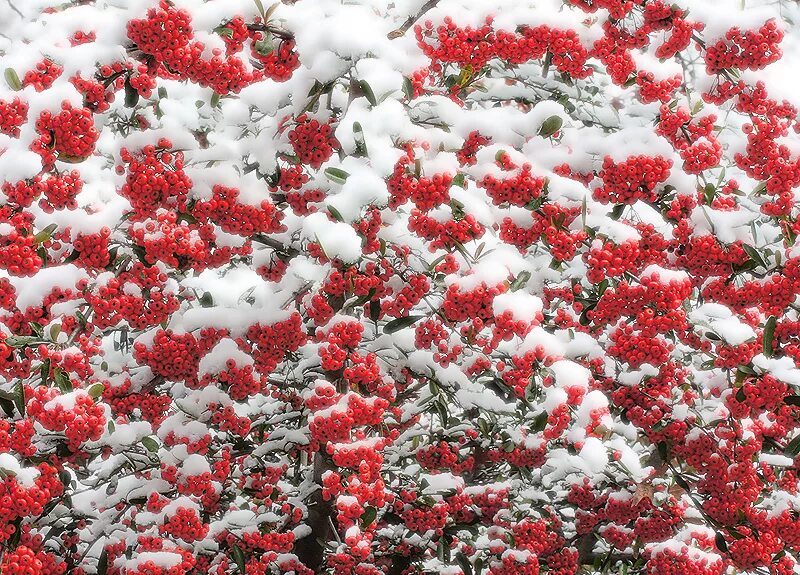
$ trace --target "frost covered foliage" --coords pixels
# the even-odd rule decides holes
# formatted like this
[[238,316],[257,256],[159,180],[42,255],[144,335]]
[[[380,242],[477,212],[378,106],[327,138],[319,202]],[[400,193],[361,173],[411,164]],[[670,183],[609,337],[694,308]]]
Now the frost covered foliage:
[[0,0],[0,512],[1,575],[482,575],[621,573],[633,575],[799,574],[800,534],[800,235],[797,53],[800,39],[797,4],[643,0],[298,0],[267,5],[258,0]]

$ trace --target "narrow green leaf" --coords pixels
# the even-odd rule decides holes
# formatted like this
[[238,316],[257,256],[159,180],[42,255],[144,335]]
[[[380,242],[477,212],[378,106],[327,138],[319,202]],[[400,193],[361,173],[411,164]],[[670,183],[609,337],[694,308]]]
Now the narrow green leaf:
[[27,346],[39,341],[39,338],[35,336],[9,336],[3,342],[8,346],[14,348],[19,348]]
[[715,536],[715,543],[718,549],[723,552],[728,552],[728,546],[726,541],[722,533],[717,532]]
[[361,80],[359,83],[362,91],[370,104],[373,106],[377,105],[377,100],[373,91],[369,84],[365,80]]
[[25,391],[24,386],[22,380],[19,380],[15,387],[15,396],[13,400],[15,406],[21,415],[24,416],[26,409],[26,404]]
[[5,69],[4,77],[6,82],[11,89],[15,91],[18,91],[22,89],[22,84],[15,70],[9,67]]
[[456,559],[464,575],[473,575],[473,570],[472,566],[467,557],[463,552],[460,551],[456,553]]
[[777,320],[776,316],[770,316],[767,321],[764,328],[762,341],[763,353],[766,357],[771,357],[774,353],[774,334]]
[[50,224],[39,232],[34,236],[34,241],[39,244],[43,243],[47,241],[52,237],[52,233],[58,228],[57,224]]
[[326,168],[324,172],[327,178],[335,183],[342,184],[346,181],[350,174],[347,172],[338,168],[330,167],[331,168]]
[[414,93],[413,88],[413,84],[410,78],[404,76],[403,83],[403,91],[405,95],[407,100],[412,101]]
[[511,284],[509,289],[513,292],[517,291],[525,286],[531,277],[531,273],[528,271],[522,271],[514,280]]
[[106,549],[104,548],[99,558],[97,568],[97,575],[107,575],[108,569],[108,554]]
[[254,0],[254,2],[258,11],[262,18],[262,19],[266,19],[265,16],[265,12],[264,7],[261,1],[262,0]]
[[784,453],[788,456],[793,458],[800,454],[800,435],[789,442],[784,449]]
[[240,573],[244,575],[246,571],[245,562],[245,557],[243,551],[237,545],[233,545],[231,550],[235,562]]
[[124,101],[125,107],[131,108],[135,107],[139,100],[139,92],[134,88],[132,87],[129,76],[125,81],[124,88],[125,97]]
[[341,213],[334,207],[329,205],[330,206],[327,206],[328,211],[334,219],[340,222],[344,222],[344,219]]
[[411,315],[409,316],[397,318],[387,323],[383,329],[386,334],[391,334],[410,326],[425,316],[419,315]]
[[747,244],[742,244],[742,247],[749,257],[754,261],[760,266],[767,269],[767,265],[759,251],[753,247]]

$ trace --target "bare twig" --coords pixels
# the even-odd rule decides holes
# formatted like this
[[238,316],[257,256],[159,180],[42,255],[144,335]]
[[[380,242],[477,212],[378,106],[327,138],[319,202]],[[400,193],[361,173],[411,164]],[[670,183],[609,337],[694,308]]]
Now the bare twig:
[[409,16],[403,24],[398,28],[390,32],[387,36],[390,39],[395,39],[402,36],[412,27],[415,22],[421,18],[424,14],[437,5],[439,0],[427,0],[416,15]]
[[12,10],[17,13],[20,17],[24,19],[25,17],[23,13],[17,8],[11,0],[6,0],[7,3]]

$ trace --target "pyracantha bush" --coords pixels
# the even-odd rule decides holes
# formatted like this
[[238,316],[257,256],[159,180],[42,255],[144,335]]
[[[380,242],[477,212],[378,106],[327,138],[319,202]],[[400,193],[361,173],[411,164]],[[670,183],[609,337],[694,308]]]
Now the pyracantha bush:
[[0,485],[0,573],[4,575],[575,575],[582,573],[653,575],[794,574],[800,557],[800,153],[795,62],[800,49],[798,3],[680,0],[349,1],[169,0],[104,1],[0,0]]

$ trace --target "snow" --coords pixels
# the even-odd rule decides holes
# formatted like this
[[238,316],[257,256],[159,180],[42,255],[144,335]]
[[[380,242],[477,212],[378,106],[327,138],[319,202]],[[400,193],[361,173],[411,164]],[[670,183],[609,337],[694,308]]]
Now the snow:
[[512,312],[513,320],[520,321],[532,322],[536,314],[542,311],[543,307],[542,301],[539,297],[520,291],[514,292],[506,292],[495,297],[493,301],[493,313],[497,316],[502,314],[507,311]]
[[707,303],[700,306],[689,314],[690,320],[698,325],[705,325],[710,328],[727,343],[734,346],[742,344],[757,337],[754,329],[735,317],[732,311],[723,305],[714,303]]
[[178,565],[183,561],[183,557],[178,552],[162,551],[145,551],[136,553],[134,557],[124,562],[126,568],[131,571],[138,570],[141,565],[150,562],[161,568],[170,569]]
[[235,341],[229,338],[224,338],[210,351],[202,357],[199,363],[199,376],[210,375],[216,375],[226,370],[228,361],[234,361],[238,369],[254,364],[252,357],[239,349]]
[[[57,170],[77,170],[84,183],[76,209],[25,208],[36,232],[56,223],[57,243],[43,247],[52,257],[34,277],[12,277],[2,256],[0,278],[9,280],[15,295],[0,313],[1,337],[24,334],[52,288],[73,289],[83,279],[97,298],[120,271],[62,264],[77,237],[109,226],[122,269],[139,260],[126,235],[156,220],[166,209],[141,222],[128,219],[131,204],[118,193],[127,176],[116,171],[123,146],[134,150],[167,136],[185,153],[192,201],[211,199],[214,185],[237,187],[241,204],[257,206],[267,198],[282,207],[282,229],[259,239],[223,232],[217,223],[190,232],[191,239],[213,234],[215,247],[245,247],[247,254],[215,268],[177,270],[158,262],[164,292],[179,297],[179,310],[139,331],[125,323],[86,330],[99,341],[100,353],[89,352],[90,374],[68,366],[71,378],[87,389],[101,381],[112,389],[169,399],[163,421],[146,414],[144,405],[109,408],[109,397],[95,398],[109,421],[101,439],[85,443],[87,461],[77,458],[68,471],[73,510],[58,504],[44,522],[86,513],[77,548],[94,574],[101,546],[123,542],[134,551],[115,560],[114,570],[133,571],[149,560],[167,569],[180,564],[184,553],[230,555],[224,532],[237,536],[263,528],[314,537],[308,521],[289,522],[279,503],[308,512],[318,488],[311,451],[294,451],[313,442],[309,422],[345,412],[356,393],[372,405],[379,394],[401,399],[384,412],[385,426],[355,426],[346,437],[318,448],[340,452],[370,446],[385,456],[381,474],[391,492],[413,482],[420,493],[438,502],[455,490],[475,495],[508,488],[509,508],[470,531],[453,522],[460,543],[487,551],[520,563],[532,559],[528,551],[508,548],[507,527],[522,517],[539,517],[539,503],[552,507],[564,523],[565,540],[573,537],[576,509],[563,501],[570,486],[585,480],[612,499],[632,499],[645,481],[659,489],[668,481],[643,430],[620,416],[617,389],[648,386],[648,379],[670,371],[646,363],[633,370],[609,354],[612,331],[629,324],[642,334],[643,322],[629,309],[616,325],[563,325],[560,320],[586,320],[566,297],[550,298],[550,290],[569,289],[591,306],[597,295],[584,257],[587,245],[642,240],[641,224],[650,224],[667,239],[682,239],[660,205],[639,201],[620,210],[594,200],[598,179],[588,185],[553,172],[565,162],[578,172],[598,172],[606,155],[619,162],[637,154],[662,155],[675,163],[659,192],[695,197],[705,184],[734,178],[748,195],[759,183],[737,167],[733,154],[747,152],[743,129],[748,118],[727,103],[696,108],[699,88],[717,81],[705,75],[698,47],[691,45],[684,60],[657,60],[654,52],[668,33],[653,33],[654,44],[630,50],[635,62],[661,79],[686,72],[688,90],[676,94],[676,104],[692,108],[696,118],[717,114],[726,172],[711,168],[700,178],[682,171],[680,154],[653,128],[659,105],[636,102],[637,88],[610,85],[605,67],[596,63],[593,77],[568,82],[555,68],[536,61],[509,68],[493,60],[461,104],[442,88],[411,99],[403,95],[407,78],[429,64],[410,29],[394,40],[386,36],[422,9],[425,0],[349,0],[345,2],[265,2],[271,25],[294,34],[301,65],[286,82],[266,80],[224,97],[189,81],[157,77],[158,88],[132,110],[120,91],[108,111],[93,116],[101,135],[94,156],[74,164],[58,161]],[[31,107],[19,138],[0,135],[0,184],[33,178],[43,170],[40,157],[31,150],[38,113],[84,102],[69,80],[74,74],[92,77],[96,63],[136,62],[140,55],[127,48],[126,21],[144,16],[153,0],[108,0],[76,6],[37,0],[0,2],[0,65],[23,75],[46,55],[66,68],[51,90],[16,90],[0,77],[0,100],[19,97]],[[710,282],[682,269],[685,246],[676,244],[657,259],[642,256],[642,272],[609,279],[609,289],[656,275],[661,283],[692,281],[693,294],[673,310],[702,341],[721,339],[705,354],[688,338],[662,334],[676,346],[669,360],[678,370],[663,420],[684,422],[691,440],[730,416],[733,374],[709,363],[718,347],[758,343],[767,316],[763,300],[748,302],[746,311],[704,292]],[[389,209],[388,179],[407,148],[424,175],[461,172],[466,181],[450,190],[452,201],[427,213],[441,223],[451,222],[461,209],[486,227],[482,237],[449,250],[460,269],[444,275],[430,269],[446,252],[408,230],[411,202]],[[578,213],[563,231],[594,233],[569,262],[553,262],[550,238],[521,251],[500,237],[505,218],[529,229],[541,214],[534,207],[495,206],[477,184],[484,175],[513,176],[525,162],[548,181],[548,204]],[[581,45],[590,50],[611,16],[605,7],[588,15],[575,4],[558,0],[441,0],[417,20],[479,26],[491,15],[493,29],[514,32],[524,25],[575,31]],[[706,28],[697,33],[712,43],[734,25],[748,30],[775,16],[786,31],[784,59],[764,70],[737,70],[746,83],[764,79],[771,95],[799,104],[797,6],[756,0],[676,1]],[[694,236],[713,235],[725,249],[738,240],[764,254],[768,269],[737,271],[728,285],[765,284],[800,247],[786,247],[779,221],[761,212],[764,196],[744,195],[733,209],[698,205],[690,211],[684,230]],[[227,449],[236,460],[229,483],[212,482],[212,489],[230,496],[213,516],[207,539],[173,548],[166,535],[163,550],[135,552],[135,538],[159,535],[159,525],[179,507],[203,510],[201,497],[175,495],[175,485],[163,479],[159,464],[177,467],[180,481],[209,472]],[[332,123],[341,146],[302,187],[324,193],[315,213],[300,215],[285,207],[274,187],[277,167],[292,162],[288,128],[301,112]],[[254,324],[270,325],[300,312],[308,343],[279,360],[266,392],[235,402],[217,376],[232,362],[240,367],[257,363],[245,333]],[[354,286],[377,263],[387,281],[372,303],[384,306],[396,299],[409,274],[426,274],[432,286],[408,313],[442,320],[446,332],[441,349],[417,349],[414,325],[386,334],[390,314],[374,320]],[[486,476],[425,470],[413,456],[436,440],[460,441],[461,456],[508,445],[545,449],[544,464],[514,475],[502,462]],[[507,286],[523,273],[531,275],[524,285],[494,297],[489,312],[536,324],[526,336],[490,346],[495,326],[452,324],[436,314],[449,285],[466,293],[480,286]],[[150,346],[161,329],[202,339],[197,375],[210,381],[169,380],[118,343],[122,326],[136,342]],[[322,370],[319,358],[330,324],[356,321],[365,327],[364,337],[346,367],[368,357],[378,367],[377,388]],[[194,34],[207,57],[226,45],[216,28],[238,13],[250,22],[261,10],[253,0],[174,0],[191,12]],[[337,532],[358,548],[430,547],[430,537],[381,520],[387,507],[380,507],[375,532],[359,524]],[[721,558],[698,547],[696,533],[715,534],[685,495],[689,525],[664,542],[646,545],[648,554],[671,550],[716,563]],[[508,368],[523,354],[541,348],[548,358],[531,366],[534,373],[525,401],[495,386],[501,360]],[[767,374],[800,388],[800,370],[781,341],[771,358],[759,353],[748,362],[759,378]],[[276,502],[257,499],[239,488],[240,480],[264,464],[289,467],[275,482],[283,497]],[[753,511],[774,517],[786,510],[800,511],[800,500],[779,485],[765,484]],[[44,334],[70,316],[95,313],[79,293],[43,311]],[[550,441],[536,424],[567,402],[574,390],[580,390],[564,432]],[[29,488],[40,472],[13,452],[0,454],[0,471]],[[372,253],[354,227],[372,207],[379,209],[381,249]],[[222,429],[215,416],[223,407],[251,420],[256,430],[244,439]],[[62,438],[28,412],[35,425],[33,443],[41,456],[60,452]],[[770,412],[739,418],[745,440],[780,429]],[[475,129],[492,140],[478,152],[476,165],[461,165],[456,153]],[[300,400],[337,387],[343,396],[332,406],[312,412]],[[20,417],[9,398],[17,383],[4,372],[0,384],[3,413],[14,424]],[[157,493],[170,500],[163,512],[134,511],[131,501]],[[45,410],[70,409],[87,391],[78,388],[46,402]],[[461,571],[430,553],[414,567],[449,575]],[[48,346],[72,357],[83,344],[64,331]],[[290,260],[281,281],[266,280],[256,271],[280,258]],[[758,452],[752,460],[780,468],[794,465],[788,454]],[[309,312],[319,293],[335,308],[333,318],[314,320]],[[795,129],[776,139],[794,162],[800,150]],[[96,28],[97,42],[70,48],[71,34]],[[124,294],[148,300],[155,292],[129,281],[120,287]],[[563,121],[558,137],[541,137],[541,125],[554,115]],[[353,483],[336,501],[365,506]],[[41,359],[31,346],[33,375],[25,383],[38,386]],[[208,456],[185,444],[208,437],[213,444]],[[454,361],[443,361],[444,345],[465,347]],[[331,288],[333,272],[344,272],[344,295]],[[494,160],[503,151],[518,166],[507,171]],[[121,127],[136,114],[150,129]],[[15,228],[6,217],[0,224],[0,235],[7,238]],[[434,398],[447,406],[446,422],[432,407]],[[308,243],[318,242],[326,258],[309,255]],[[789,305],[780,320],[798,321],[798,313]],[[157,454],[141,448],[145,437],[158,443]],[[331,91],[315,99],[312,92],[330,81]],[[370,87],[376,102],[354,87]],[[295,558],[282,553],[273,567]],[[164,237],[158,226],[146,239]],[[341,182],[330,169],[348,173]],[[207,328],[228,331],[209,337]],[[397,440],[385,436],[398,427]]]
[[76,283],[82,279],[89,279],[86,271],[72,264],[43,268],[34,277],[11,277],[10,280],[16,291],[16,307],[23,311],[30,307],[40,306],[45,297],[56,287],[62,290],[74,289]]
[[9,453],[0,453],[0,475],[8,474],[14,477],[15,481],[21,486],[25,488],[30,488],[34,486],[36,478],[40,475],[40,471],[34,467],[23,467],[15,457]]
[[559,360],[550,365],[550,369],[553,373],[556,386],[562,388],[569,388],[574,387],[587,390],[591,377],[591,372],[585,367],[575,362],[568,360]]
[[303,234],[305,238],[319,243],[326,256],[330,258],[338,258],[345,262],[353,262],[361,256],[361,239],[351,226],[341,222],[331,222],[326,215],[319,213],[314,213],[305,218],[303,225]]

